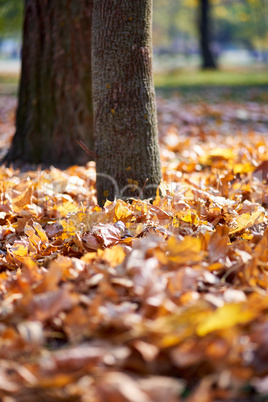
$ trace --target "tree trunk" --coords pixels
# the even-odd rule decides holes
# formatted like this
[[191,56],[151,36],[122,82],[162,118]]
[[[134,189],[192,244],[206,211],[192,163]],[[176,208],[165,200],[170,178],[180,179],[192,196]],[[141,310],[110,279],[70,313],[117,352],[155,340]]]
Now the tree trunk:
[[93,149],[93,117],[91,87],[91,34],[92,0],[25,0],[25,15],[23,37],[22,68],[19,92],[19,100],[16,119],[16,131],[11,148],[4,160],[9,164],[14,162],[53,165],[64,167],[70,165],[84,163],[91,158],[83,148]]
[[117,197],[123,198],[134,197],[140,197],[145,198],[154,197],[161,178],[161,172],[158,141],[155,95],[152,74],[152,0],[99,0],[94,2],[93,11],[92,52],[93,98],[95,141],[98,201],[101,206],[107,197],[110,201]]
[[217,67],[211,48],[211,24],[210,9],[211,7],[210,0],[199,0],[200,2],[199,28],[200,30],[200,44],[202,59],[202,69],[216,69]]

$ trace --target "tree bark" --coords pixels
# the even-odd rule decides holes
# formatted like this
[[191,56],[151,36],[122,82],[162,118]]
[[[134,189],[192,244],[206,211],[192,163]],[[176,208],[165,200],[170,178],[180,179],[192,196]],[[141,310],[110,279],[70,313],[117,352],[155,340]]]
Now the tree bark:
[[211,47],[211,20],[210,11],[211,7],[210,0],[199,0],[200,2],[199,13],[200,11],[199,20],[200,42],[201,53],[202,57],[202,69],[216,69],[217,65],[212,52]]
[[82,164],[92,158],[83,148],[93,149],[93,115],[91,85],[91,36],[92,0],[25,0],[25,14],[23,35],[22,68],[19,90],[19,99],[16,120],[16,130],[11,148],[5,158],[6,163],[16,162],[58,166],[63,167],[75,164]]
[[112,200],[116,197],[124,198],[133,197],[149,198],[154,197],[161,178],[161,172],[158,141],[155,95],[152,74],[152,0],[99,0],[94,2],[93,11],[92,52],[93,98],[94,122],[98,201],[101,206],[107,199]]

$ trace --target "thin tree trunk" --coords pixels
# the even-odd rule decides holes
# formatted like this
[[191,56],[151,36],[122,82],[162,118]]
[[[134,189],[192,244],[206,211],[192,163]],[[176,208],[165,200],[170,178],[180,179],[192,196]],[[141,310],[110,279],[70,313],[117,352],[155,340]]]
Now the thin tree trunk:
[[25,15],[23,36],[22,67],[16,123],[16,131],[11,148],[5,158],[5,162],[36,163],[34,164],[65,166],[84,163],[91,158],[81,146],[83,142],[89,149],[93,149],[93,117],[91,87],[91,34],[92,0],[25,0]]
[[107,197],[111,201],[116,196],[122,198],[140,196],[144,198],[154,197],[161,178],[160,159],[159,155],[155,96],[152,73],[152,0],[99,0],[94,2],[93,14],[92,48],[93,100],[98,201],[101,206]]
[[212,52],[211,47],[211,24],[210,9],[211,7],[210,0],[199,0],[200,2],[199,28],[200,32],[200,44],[202,59],[202,69],[216,69],[217,65]]

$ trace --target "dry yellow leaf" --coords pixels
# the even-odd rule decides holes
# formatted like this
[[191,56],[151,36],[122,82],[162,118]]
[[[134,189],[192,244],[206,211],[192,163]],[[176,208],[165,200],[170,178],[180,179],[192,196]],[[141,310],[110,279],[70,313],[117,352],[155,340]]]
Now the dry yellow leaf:
[[133,214],[128,205],[124,201],[120,200],[118,200],[116,204],[115,211],[115,221],[123,220],[129,217]]
[[241,324],[246,323],[250,321],[256,317],[259,314],[253,310],[248,308],[244,303],[230,303],[232,304],[227,304],[219,308],[214,312],[208,313],[208,317],[202,322],[198,325],[197,330],[197,334],[200,336],[204,336],[213,331],[226,329]]
[[113,267],[114,267],[120,264],[124,261],[125,257],[126,256],[122,246],[118,245],[116,245],[112,247],[104,250],[103,255],[102,257]]
[[181,241],[172,236],[168,239],[166,251],[167,251],[167,259],[172,262],[180,264],[187,264],[185,263],[191,264],[192,262],[196,262],[202,260],[201,241],[199,238],[195,238],[187,236]]

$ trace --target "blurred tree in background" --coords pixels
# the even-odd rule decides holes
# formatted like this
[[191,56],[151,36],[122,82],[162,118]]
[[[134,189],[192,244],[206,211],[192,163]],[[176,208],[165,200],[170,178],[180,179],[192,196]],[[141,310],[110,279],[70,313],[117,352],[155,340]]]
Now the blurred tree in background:
[[216,69],[217,67],[211,44],[212,43],[213,33],[211,28],[212,24],[211,13],[211,0],[199,0],[198,19],[199,40],[200,44],[200,51],[202,59],[202,69]]
[[[239,49],[251,52],[257,61],[267,61],[268,45],[268,0],[210,0],[212,25],[211,29],[212,33],[211,42],[213,52],[216,59],[224,52],[228,51],[230,52]],[[154,0],[154,42],[155,52],[159,55],[169,55],[180,54],[188,57],[200,54],[199,41],[199,32],[198,15],[202,0]]]
[[0,37],[3,37],[5,35],[21,35],[22,24],[23,16],[23,0],[0,0]]

